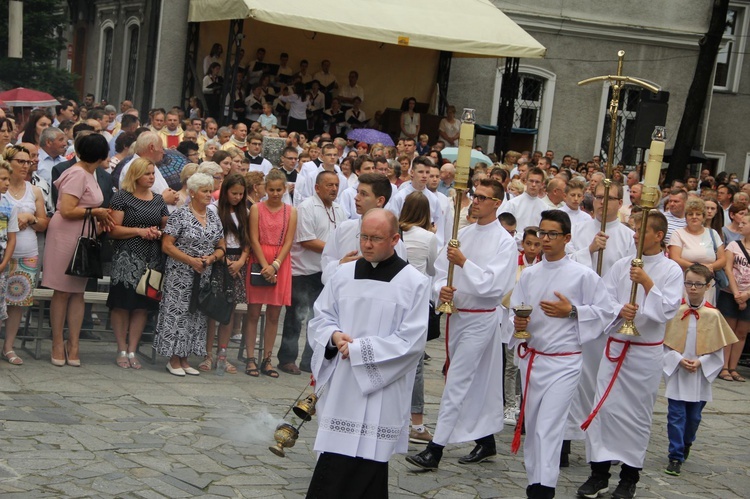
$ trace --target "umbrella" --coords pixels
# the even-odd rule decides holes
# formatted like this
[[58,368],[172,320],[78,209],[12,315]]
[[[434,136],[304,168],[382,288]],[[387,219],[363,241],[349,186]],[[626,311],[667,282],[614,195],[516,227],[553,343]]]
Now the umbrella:
[[382,143],[385,146],[394,146],[394,143],[391,137],[386,133],[373,129],[361,128],[363,129],[354,129],[347,134],[348,139],[364,142],[368,144]]
[[[487,156],[481,152],[475,149],[472,149],[470,163],[470,167],[474,167],[476,163],[480,162],[484,162],[489,166],[493,164],[492,160]],[[457,159],[458,153],[458,147],[449,147],[441,150],[441,154],[443,158],[453,162]]]
[[167,183],[168,183],[169,187],[175,190],[180,190],[181,186],[180,175],[183,168],[186,164],[190,163],[189,159],[176,150],[169,149],[165,149],[163,159],[157,166],[157,167]]
[[7,109],[8,107],[6,103],[4,101],[0,100],[0,108],[5,108]]
[[[702,164],[708,161],[709,158],[701,151],[697,150],[691,150],[690,155],[688,161],[689,164],[700,163]],[[663,162],[669,163],[672,157],[673,153],[673,149],[666,149],[664,152]]]
[[60,103],[51,95],[47,93],[35,90],[20,87],[15,89],[10,90],[0,93],[0,100],[4,101],[7,106],[18,107],[51,107]]

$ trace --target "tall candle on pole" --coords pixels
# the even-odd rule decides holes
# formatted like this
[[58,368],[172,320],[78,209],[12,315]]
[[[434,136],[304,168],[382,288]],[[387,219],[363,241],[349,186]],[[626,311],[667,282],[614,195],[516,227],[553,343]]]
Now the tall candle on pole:
[[[448,243],[448,247],[460,248],[460,243],[457,238],[457,234],[460,220],[461,202],[465,191],[468,187],[471,162],[471,153],[473,149],[475,114],[475,109],[464,108],[460,130],[458,153],[455,168],[455,183],[454,214],[452,236]],[[441,303],[437,309],[438,312],[450,314],[455,313],[457,309],[452,301]],[[451,287],[453,282],[454,264],[449,262],[447,278],[447,286]]]
[[[644,267],[642,258],[645,241],[645,233],[648,227],[649,212],[657,206],[660,199],[661,192],[659,188],[659,181],[665,148],[666,134],[665,128],[660,126],[655,128],[649,150],[649,156],[644,177],[644,184],[642,189],[641,204],[642,209],[641,216],[641,223],[638,241],[636,258],[631,263],[631,267]],[[620,334],[632,336],[640,336],[633,320],[626,320],[619,330]],[[638,284],[634,282],[631,286],[630,304],[635,306],[636,302]]]

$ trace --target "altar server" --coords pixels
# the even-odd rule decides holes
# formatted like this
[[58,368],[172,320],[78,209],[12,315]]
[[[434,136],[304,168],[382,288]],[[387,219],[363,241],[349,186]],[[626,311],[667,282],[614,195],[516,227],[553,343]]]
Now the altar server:
[[[517,264],[517,250],[512,236],[502,227],[495,214],[504,197],[503,186],[493,179],[483,179],[476,188],[470,209],[478,221],[458,232],[461,249],[449,247],[437,258],[433,292],[438,302],[454,301],[458,312],[449,316],[446,324],[447,368],[446,383],[441,401],[438,419],[432,442],[420,453],[406,458],[407,462],[423,469],[437,470],[445,444],[475,440],[476,445],[470,454],[459,459],[460,464],[479,463],[497,454],[494,434],[503,428],[503,389],[500,381],[503,371],[503,354],[499,328],[501,299],[511,288],[514,282]],[[448,262],[455,263],[453,287],[447,286]]]
[[[611,461],[622,461],[619,484],[611,497],[618,499],[634,498],[645,456],[652,427],[652,414],[658,391],[662,371],[664,334],[666,325],[676,314],[681,302],[683,290],[683,275],[679,265],[665,256],[663,243],[667,230],[667,221],[663,214],[653,210],[649,214],[643,250],[643,268],[631,267],[631,257],[626,257],[615,263],[603,279],[616,303],[624,303],[615,321],[606,329],[609,337],[598,371],[594,409],[582,426],[586,430],[586,455],[591,467],[591,477],[577,490],[580,496],[592,498],[607,490]],[[626,319],[633,319],[640,336],[627,336],[617,332]],[[634,281],[638,286],[635,306],[629,303],[631,287]],[[641,225],[640,214],[636,218],[636,239]]]
[[309,322],[309,338],[313,351],[312,368],[317,384],[324,391],[317,405],[318,427],[314,450],[320,454],[307,494],[308,499],[380,498],[388,496],[388,461],[394,453],[404,453],[408,447],[411,393],[417,365],[425,347],[430,288],[429,279],[396,255],[394,249],[399,239],[397,219],[390,213],[376,208],[363,217],[360,238],[363,258],[344,264],[329,281],[315,305],[315,318]]

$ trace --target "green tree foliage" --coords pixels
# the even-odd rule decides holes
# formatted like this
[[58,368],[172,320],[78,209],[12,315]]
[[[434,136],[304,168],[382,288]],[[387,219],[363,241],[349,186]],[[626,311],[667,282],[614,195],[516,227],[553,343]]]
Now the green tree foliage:
[[0,0],[0,88],[11,89],[19,86],[47,92],[55,96],[75,97],[76,93],[73,84],[75,76],[62,69],[57,69],[56,62],[60,52],[66,47],[65,41],[58,36],[68,22],[65,12],[65,2],[58,0],[24,0],[23,39],[23,59],[8,58],[8,0]]

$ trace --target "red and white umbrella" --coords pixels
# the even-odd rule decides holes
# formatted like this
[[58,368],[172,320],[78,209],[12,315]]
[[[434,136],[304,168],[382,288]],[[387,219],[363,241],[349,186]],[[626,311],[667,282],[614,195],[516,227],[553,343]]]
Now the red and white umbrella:
[[59,104],[59,102],[51,95],[47,93],[35,90],[20,87],[15,89],[10,90],[0,93],[0,101],[3,101],[7,106],[16,107],[47,107]]

